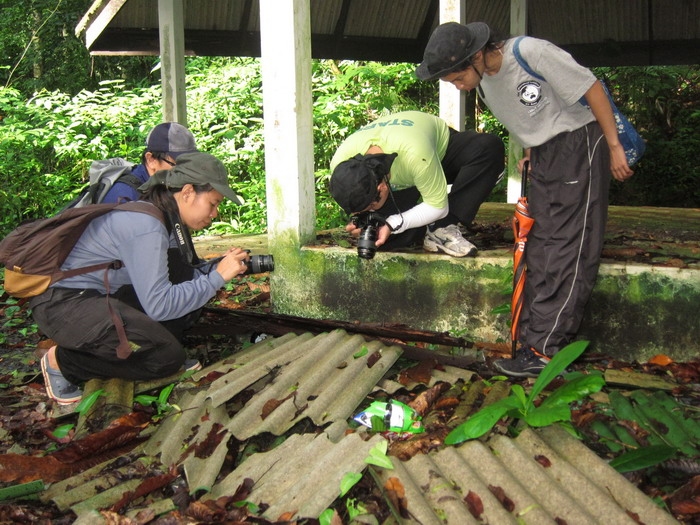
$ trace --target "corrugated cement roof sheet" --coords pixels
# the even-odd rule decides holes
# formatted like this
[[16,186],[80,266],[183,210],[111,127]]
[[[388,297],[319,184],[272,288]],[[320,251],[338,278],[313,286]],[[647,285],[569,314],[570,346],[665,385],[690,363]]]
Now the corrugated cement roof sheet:
[[[266,509],[263,516],[272,521],[284,514],[315,518],[338,498],[341,480],[348,473],[365,471],[370,450],[385,439],[382,435],[348,431],[348,422],[377,385],[399,386],[386,377],[402,350],[340,330],[314,336],[309,333],[266,339],[199,372],[196,383],[177,400],[182,412],[163,421],[144,444],[129,454],[52,485],[41,497],[52,500],[62,509],[72,508],[79,516],[78,523],[99,523],[100,516],[95,510],[109,507],[138,486],[143,479],[182,465],[190,495],[205,492],[204,499],[233,494],[245,478],[253,481],[253,490],[246,499]],[[571,435],[553,427],[536,431],[526,430],[513,440],[499,435],[488,442],[472,441],[456,447],[446,447],[402,461],[392,456],[393,469],[373,468],[381,481],[396,478],[405,489],[407,508],[406,523],[593,523],[634,523],[633,515],[646,524],[676,523],[644,494]],[[267,452],[253,454],[230,472],[227,461],[231,439],[244,440],[265,433],[280,435],[291,433],[284,442]],[[440,379],[454,382],[472,377],[471,371],[449,368],[440,372]],[[156,513],[174,509],[173,501],[151,497],[146,505]],[[294,427],[303,419],[310,420],[314,425]]]

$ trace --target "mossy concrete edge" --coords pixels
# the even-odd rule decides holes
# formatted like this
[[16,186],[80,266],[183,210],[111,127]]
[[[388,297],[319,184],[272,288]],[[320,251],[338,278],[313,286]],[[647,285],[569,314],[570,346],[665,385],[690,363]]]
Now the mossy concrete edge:
[[[271,278],[273,308],[276,313],[303,317],[368,323],[403,324],[413,328],[446,332],[477,341],[508,342],[510,313],[493,313],[509,303],[512,277],[512,258],[508,250],[492,250],[486,255],[461,259],[432,254],[392,253],[378,252],[372,260],[360,259],[354,249],[331,247],[304,247],[293,253],[286,248]],[[661,352],[678,361],[694,360],[699,354],[697,309],[700,304],[700,271],[631,264],[603,264],[579,333],[579,338],[591,341],[590,350],[623,360],[643,362]]]

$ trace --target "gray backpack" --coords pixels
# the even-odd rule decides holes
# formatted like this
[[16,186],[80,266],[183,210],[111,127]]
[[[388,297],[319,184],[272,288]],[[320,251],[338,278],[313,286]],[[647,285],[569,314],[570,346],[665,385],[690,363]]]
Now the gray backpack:
[[92,161],[89,171],[89,183],[73,200],[66,205],[64,209],[71,208],[77,208],[92,204],[97,204],[101,203],[108,192],[117,181],[127,184],[136,189],[143,184],[131,171],[134,165],[122,158],[110,158],[108,159]]

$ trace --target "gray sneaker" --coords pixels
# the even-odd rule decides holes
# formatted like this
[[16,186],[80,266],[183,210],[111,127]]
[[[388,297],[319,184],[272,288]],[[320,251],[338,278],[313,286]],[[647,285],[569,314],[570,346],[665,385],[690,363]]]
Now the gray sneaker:
[[186,372],[191,371],[197,371],[202,369],[202,366],[200,362],[196,359],[186,359],[184,365],[185,370]]
[[425,236],[423,246],[426,251],[433,252],[437,252],[441,251],[449,255],[456,257],[474,256],[477,252],[477,248],[463,237],[459,228],[455,223],[442,228],[439,228],[432,232],[428,229]]
[[60,371],[50,367],[47,353],[41,358],[41,368],[48,396],[59,404],[70,404],[79,401],[82,397],[83,393],[81,389],[64,378]]

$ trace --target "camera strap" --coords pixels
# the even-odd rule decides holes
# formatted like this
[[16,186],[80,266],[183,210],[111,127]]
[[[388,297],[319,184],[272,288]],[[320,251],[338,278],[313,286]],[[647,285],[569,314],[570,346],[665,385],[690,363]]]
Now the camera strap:
[[403,226],[404,222],[402,211],[399,207],[395,200],[393,191],[389,182],[388,176],[385,175],[384,179],[387,185],[391,199],[393,203],[395,208],[396,208],[401,219],[401,221],[396,227],[392,227],[390,223],[386,222],[386,224],[390,229],[392,233],[397,230],[398,230]]
[[200,268],[211,264],[218,261],[202,261],[196,253],[189,230],[182,222],[178,212],[167,210],[166,214],[178,245],[178,248],[182,257],[186,264],[194,268]]

